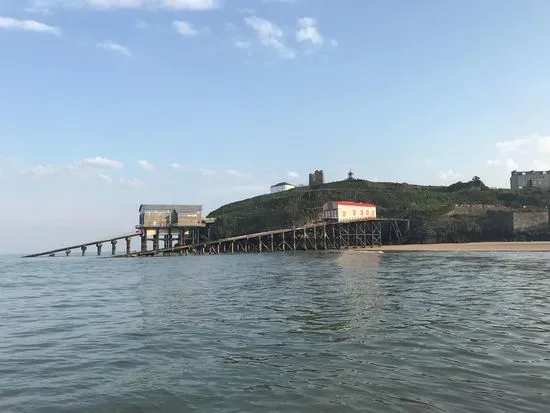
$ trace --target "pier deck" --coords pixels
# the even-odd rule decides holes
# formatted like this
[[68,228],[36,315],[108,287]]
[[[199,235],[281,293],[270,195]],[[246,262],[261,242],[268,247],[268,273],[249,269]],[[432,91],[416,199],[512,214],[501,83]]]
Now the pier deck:
[[168,255],[174,253],[214,254],[229,253],[264,252],[308,250],[319,250],[372,247],[382,247],[382,241],[383,225],[387,226],[389,238],[401,243],[403,235],[409,228],[409,220],[403,219],[380,219],[358,220],[344,223],[332,222],[317,223],[295,228],[279,229],[215,240],[166,248],[149,250],[144,249],[139,252],[132,253],[131,256],[154,256],[159,254]]
[[133,234],[128,234],[104,239],[102,240],[90,242],[52,250],[34,254],[27,255],[22,258],[32,258],[44,256],[53,256],[57,253],[64,252],[67,256],[70,255],[71,251],[75,249],[80,249],[82,254],[84,256],[86,251],[89,246],[96,246],[97,250],[97,255],[101,255],[101,250],[104,243],[111,243],[111,251],[112,255],[116,255],[116,245],[119,240],[126,240],[126,255],[130,255],[130,241],[132,237],[142,236],[138,233],[131,233]]
[[[381,247],[384,238],[398,244],[402,243],[403,236],[409,229],[410,222],[406,219],[390,218],[378,218],[343,222],[320,222],[294,228],[278,229],[256,233],[236,236],[222,239],[210,240],[208,235],[201,236],[200,229],[192,229],[188,234],[183,227],[163,229],[169,232],[163,236],[164,246],[160,247],[160,238],[161,232],[159,228],[155,229],[153,238],[149,238],[149,229],[142,228],[139,232],[71,246],[24,256],[26,258],[45,256],[53,256],[57,253],[64,252],[68,257],[73,249],[80,249],[83,256],[89,246],[97,246],[97,255],[101,255],[101,248],[104,243],[110,243],[112,255],[116,255],[116,245],[118,240],[126,240],[125,256],[132,257],[139,257],[178,254],[206,254],[293,251],[322,250],[356,248]],[[130,249],[130,242],[133,237],[141,237],[141,250],[133,253]],[[153,241],[153,249],[147,250],[148,241]],[[175,240],[179,241],[176,245],[172,246]]]

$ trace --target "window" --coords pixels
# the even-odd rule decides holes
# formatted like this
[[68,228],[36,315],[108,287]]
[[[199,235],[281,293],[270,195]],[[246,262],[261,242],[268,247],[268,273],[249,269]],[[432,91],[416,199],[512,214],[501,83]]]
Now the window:
[[361,209],[360,211],[360,215],[362,215],[363,217],[364,213],[364,210]]
[[342,211],[342,217],[346,217],[346,211]]
[[353,210],[353,216],[357,215],[356,214],[356,210]]

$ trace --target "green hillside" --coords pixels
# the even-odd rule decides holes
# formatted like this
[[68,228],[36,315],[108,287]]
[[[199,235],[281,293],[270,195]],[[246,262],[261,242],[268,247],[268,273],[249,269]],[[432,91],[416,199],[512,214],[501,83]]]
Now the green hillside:
[[483,233],[485,214],[460,214],[449,216],[448,213],[454,210],[456,205],[471,204],[492,205],[505,208],[544,209],[550,204],[550,192],[535,189],[525,190],[489,189],[478,177],[474,177],[470,182],[458,182],[449,186],[425,186],[402,183],[376,182],[361,180],[348,180],[328,183],[315,188],[303,187],[275,194],[263,195],[225,205],[210,213],[209,217],[218,218],[214,228],[214,236],[223,237],[302,225],[315,219],[320,213],[325,202],[332,200],[342,200],[372,202],[378,206],[378,216],[383,217],[397,217],[410,219],[412,226],[408,241],[413,242],[480,240],[494,238],[490,233]]

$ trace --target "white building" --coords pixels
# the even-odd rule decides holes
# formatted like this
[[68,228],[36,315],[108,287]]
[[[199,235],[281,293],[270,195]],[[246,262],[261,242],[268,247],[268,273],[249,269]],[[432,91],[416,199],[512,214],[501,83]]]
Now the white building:
[[376,205],[369,203],[345,201],[331,201],[333,202],[328,202],[323,205],[323,214],[322,216],[324,220],[329,220],[339,222],[344,222],[361,220],[376,219]]
[[271,193],[276,193],[293,189],[297,186],[294,185],[286,182],[281,182],[279,183],[274,185],[270,187]]

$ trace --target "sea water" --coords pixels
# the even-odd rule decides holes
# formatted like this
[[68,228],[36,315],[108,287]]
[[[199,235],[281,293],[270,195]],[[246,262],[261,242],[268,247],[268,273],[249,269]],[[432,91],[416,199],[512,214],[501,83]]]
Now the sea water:
[[195,256],[130,259],[66,257],[31,259],[0,257],[0,412],[457,412],[546,412],[550,407],[550,254],[539,253],[372,253],[352,251]]

